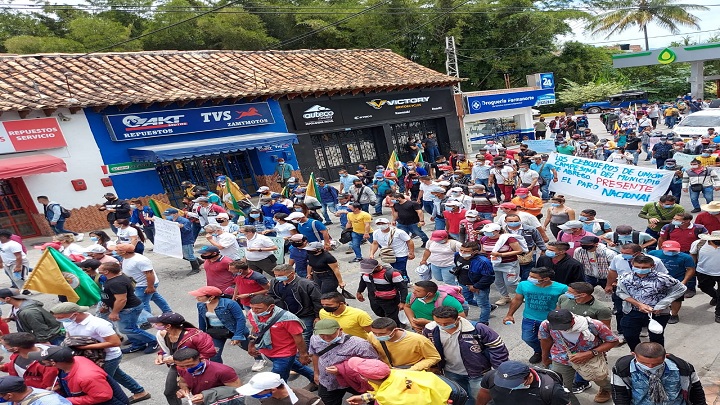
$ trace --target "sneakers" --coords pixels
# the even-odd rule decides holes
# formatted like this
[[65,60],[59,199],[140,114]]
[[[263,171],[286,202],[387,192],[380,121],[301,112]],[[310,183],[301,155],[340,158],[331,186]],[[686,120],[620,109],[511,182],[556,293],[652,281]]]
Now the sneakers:
[[541,353],[534,353],[528,361],[530,362],[528,363],[535,364],[540,363],[542,359],[542,357]]
[[491,305],[490,312],[492,312],[498,308],[498,305],[492,304]]
[[148,323],[150,322],[145,322],[141,324],[140,323],[139,327],[144,330],[148,330],[152,328],[152,324]]
[[695,296],[696,295],[696,291],[694,290],[687,290],[684,296],[685,299],[689,299]]
[[311,382],[304,387],[302,388],[310,392],[313,392],[318,390],[318,385],[313,382]]
[[609,390],[601,389],[596,395],[594,398],[594,402],[599,403],[604,403],[610,401],[611,397],[611,394]]
[[84,234],[82,233],[78,233],[80,234],[75,235],[75,238],[76,242],[82,242],[84,238]]
[[143,350],[144,354],[151,354],[156,352],[159,348],[158,342],[153,344],[148,344],[146,348]]
[[122,348],[121,351],[124,355],[125,354],[133,353],[145,350],[148,347],[146,346],[130,346],[128,347]]
[[691,209],[691,213],[697,213],[701,212],[701,209],[700,208],[696,208],[692,210]]
[[508,296],[503,296],[494,303],[497,305],[502,306],[507,304],[511,302],[511,298]]
[[355,258],[351,260],[350,259],[349,263],[354,263],[362,261],[362,258]]
[[709,305],[714,306],[716,306],[718,302],[718,301],[717,297],[715,297],[710,300]]
[[591,383],[588,381],[584,381],[586,382],[577,383],[579,382],[573,382],[572,388],[571,392],[574,394],[578,394],[583,392],[591,387]]
[[679,316],[677,315],[671,315],[669,321],[668,319],[668,324],[677,324],[679,321]]
[[264,368],[266,364],[266,360],[264,359],[258,359],[256,360],[255,360],[251,368],[252,371],[254,372],[258,372],[260,371]]
[[716,323],[720,323],[720,316],[715,316],[715,321]]
[[199,268],[198,270],[194,269],[190,271],[185,275],[187,276],[191,276],[197,274],[201,273],[200,272]]

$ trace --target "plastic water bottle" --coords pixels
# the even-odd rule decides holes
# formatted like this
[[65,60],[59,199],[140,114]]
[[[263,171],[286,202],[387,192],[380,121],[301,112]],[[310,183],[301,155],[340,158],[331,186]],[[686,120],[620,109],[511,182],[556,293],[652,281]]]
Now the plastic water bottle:
[[21,280],[22,278],[22,276],[21,272],[13,272],[13,276],[15,280]]
[[512,321],[508,321],[510,320],[506,321],[503,323],[506,325],[512,325],[515,323]]

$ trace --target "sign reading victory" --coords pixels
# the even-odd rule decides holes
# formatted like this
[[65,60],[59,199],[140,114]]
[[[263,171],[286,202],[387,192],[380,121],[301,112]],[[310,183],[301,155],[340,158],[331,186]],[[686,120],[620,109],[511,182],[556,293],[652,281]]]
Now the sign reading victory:
[[558,176],[558,182],[550,182],[549,190],[564,195],[569,195],[602,202],[627,205],[643,205],[649,202],[657,201],[667,192],[675,172],[614,163],[559,154],[552,154],[548,160],[556,169]]
[[120,141],[194,133],[274,124],[275,120],[267,102],[254,103],[183,109],[112,115],[105,116],[105,121],[113,140]]

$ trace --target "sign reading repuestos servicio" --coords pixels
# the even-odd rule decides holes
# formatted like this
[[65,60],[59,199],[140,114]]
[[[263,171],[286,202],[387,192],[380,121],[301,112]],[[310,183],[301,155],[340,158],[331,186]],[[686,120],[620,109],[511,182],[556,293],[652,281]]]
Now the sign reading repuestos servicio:
[[105,116],[104,118],[112,139],[116,141],[120,141],[194,133],[273,124],[275,121],[268,102],[228,105],[137,113],[110,115]]

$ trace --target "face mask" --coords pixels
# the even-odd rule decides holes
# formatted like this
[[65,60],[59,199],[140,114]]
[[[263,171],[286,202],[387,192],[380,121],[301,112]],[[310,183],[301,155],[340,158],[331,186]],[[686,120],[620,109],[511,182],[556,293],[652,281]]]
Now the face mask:
[[362,186],[362,184],[355,184],[356,189],[357,188],[361,188]]
[[342,340],[342,336],[340,335],[336,337],[329,342],[327,343],[332,344],[338,343]]
[[95,237],[91,236],[90,239],[91,241],[96,242],[99,240],[98,237]]
[[165,325],[160,324],[156,324],[152,326],[157,330],[162,331],[166,330],[166,329]]
[[205,362],[201,362],[197,365],[192,367],[187,368],[187,372],[193,375],[193,376],[197,376],[203,374],[205,370],[207,363]]
[[282,165],[286,162],[283,161],[278,161],[278,164]]
[[588,220],[588,217],[580,215],[578,218],[579,221],[583,221],[583,222]]
[[545,254],[547,257],[552,258],[556,257],[556,252],[547,250],[545,253]]
[[682,221],[680,221],[674,220],[670,223],[675,226],[679,226],[682,225]]
[[129,205],[131,209],[136,209],[137,207],[135,204],[131,204]]
[[[709,153],[702,153],[701,156],[704,157],[710,157],[711,154]],[[690,165],[692,166],[690,167],[698,167],[696,166]]]
[[696,169],[700,166],[696,165],[691,165],[689,166],[693,169]]
[[551,206],[554,207],[559,207],[562,205],[558,203],[551,203]]
[[629,260],[633,258],[634,256],[631,254],[621,254],[622,258],[626,260]]
[[279,282],[283,282],[288,280],[290,278],[287,276],[276,276],[276,280]]
[[74,323],[75,319],[74,320],[71,316],[70,318],[60,319],[57,320],[61,322],[64,324],[69,324]]
[[253,218],[259,218],[260,216],[260,214],[250,214],[250,217]]
[[294,208],[294,211],[297,212],[302,212],[302,208]]
[[467,259],[473,256],[472,255],[471,253],[460,253],[460,256],[463,258]]
[[639,362],[635,359],[637,368],[648,373],[653,374],[657,373],[660,370],[664,368],[664,362],[659,365],[654,367],[649,367]]
[[642,268],[638,268],[633,266],[632,269],[633,272],[637,274],[646,274],[650,273],[651,269],[649,268],[646,269]]
[[667,209],[672,209],[674,206],[674,204],[668,204],[670,205],[663,204],[663,207]]
[[394,204],[396,204],[400,202],[398,201],[400,200],[394,199],[390,201]]
[[305,196],[305,194],[296,194],[295,196],[298,198],[304,198]]
[[423,297],[418,297],[419,300],[424,303],[427,303],[427,300],[430,298],[427,296]]
[[521,222],[506,222],[507,226],[513,228],[521,226]]
[[326,312],[331,313],[333,313],[339,309],[339,307],[330,307],[324,306],[322,307]]
[[439,325],[442,330],[449,330],[453,329],[457,327],[457,323],[452,323],[454,324],[444,325]]
[[525,194],[521,194],[517,195],[517,196],[522,199],[525,199],[529,196]]
[[476,222],[477,220],[477,218],[475,217],[469,217],[467,218],[466,218],[468,222]]
[[268,309],[268,310],[258,314],[255,314],[259,317],[267,316],[271,314],[272,313],[272,309]]
[[540,280],[533,278],[528,278],[527,280],[533,284],[536,285],[540,284]]
[[379,229],[381,230],[385,230],[389,229],[389,225],[385,224],[386,225],[379,225]]
[[419,183],[419,180],[412,180],[412,183],[415,184]]
[[376,336],[376,339],[381,342],[386,342],[390,340],[391,338],[390,334],[385,336]]
[[671,251],[663,250],[664,254],[668,256],[675,256],[679,253],[678,252],[674,251]]
[[291,242],[292,246],[300,248],[301,247],[304,245],[304,242]]
[[568,292],[564,293],[565,297],[569,298],[567,299],[575,300],[576,298],[576,296],[575,295]]
[[677,165],[673,164],[666,164],[666,166],[665,164],[666,168],[673,168]]
[[494,236],[494,232],[483,232],[483,234],[487,237],[492,237]]

